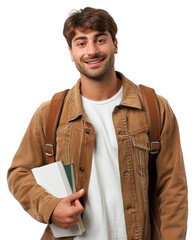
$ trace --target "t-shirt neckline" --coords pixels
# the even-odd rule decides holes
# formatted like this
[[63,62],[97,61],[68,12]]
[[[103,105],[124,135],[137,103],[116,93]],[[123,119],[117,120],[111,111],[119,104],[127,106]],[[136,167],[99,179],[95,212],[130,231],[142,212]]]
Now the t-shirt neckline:
[[115,95],[108,99],[101,101],[96,101],[88,99],[85,97],[81,95],[83,101],[86,102],[93,104],[99,105],[103,104],[107,104],[115,100],[116,99],[122,94],[123,90],[123,86],[121,86],[121,87],[117,93]]

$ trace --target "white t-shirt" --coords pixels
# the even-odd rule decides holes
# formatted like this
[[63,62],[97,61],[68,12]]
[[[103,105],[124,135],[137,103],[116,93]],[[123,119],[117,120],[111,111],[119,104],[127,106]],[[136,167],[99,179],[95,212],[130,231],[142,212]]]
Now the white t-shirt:
[[126,232],[122,197],[120,179],[118,160],[118,146],[114,126],[113,127],[112,113],[115,106],[120,104],[122,97],[122,86],[121,89],[111,98],[104,101],[92,101],[83,97],[82,96],[82,101],[85,112],[96,131],[96,137],[93,154],[91,174],[90,179],[88,193],[88,199],[85,206],[85,210],[83,214],[83,219],[86,231],[82,236],[76,237],[76,240],[127,240]]

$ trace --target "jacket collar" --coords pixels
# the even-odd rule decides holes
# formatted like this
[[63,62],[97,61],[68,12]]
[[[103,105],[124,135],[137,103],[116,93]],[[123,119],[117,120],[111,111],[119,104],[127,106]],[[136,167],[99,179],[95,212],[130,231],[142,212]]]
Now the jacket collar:
[[[119,77],[123,82],[123,91],[122,100],[120,104],[122,106],[140,109],[142,108],[141,102],[139,97],[138,94],[137,86],[132,82],[125,77],[122,73],[118,72],[116,72],[118,78]],[[76,84],[69,92],[69,100],[68,121],[72,121],[83,115],[84,113],[80,91],[80,87],[81,83],[80,79],[79,79]]]
[[72,121],[83,115],[84,113],[80,91],[81,82],[80,79],[79,79],[76,84],[69,92],[70,95],[69,96],[68,117],[68,121]]
[[142,109],[142,107],[140,99],[138,93],[137,86],[131,81],[125,77],[122,73],[118,72],[116,72],[118,78],[119,77],[123,82],[123,91],[122,100],[120,104],[122,106],[130,107],[133,108]]

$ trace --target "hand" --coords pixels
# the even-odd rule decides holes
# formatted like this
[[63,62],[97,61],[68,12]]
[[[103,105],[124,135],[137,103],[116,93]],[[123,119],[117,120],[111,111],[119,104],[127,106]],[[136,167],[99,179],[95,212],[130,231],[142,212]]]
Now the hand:
[[56,225],[64,229],[67,229],[72,227],[77,223],[79,222],[79,218],[84,209],[79,200],[84,194],[84,189],[81,189],[81,190],[71,195],[66,197],[60,201],[54,210],[51,217],[51,221]]

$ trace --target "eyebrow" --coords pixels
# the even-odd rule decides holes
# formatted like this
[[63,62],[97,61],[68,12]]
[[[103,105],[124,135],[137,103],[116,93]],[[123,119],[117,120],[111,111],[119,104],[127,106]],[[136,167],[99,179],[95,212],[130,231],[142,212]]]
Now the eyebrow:
[[[108,34],[104,32],[100,32],[96,34],[95,33],[94,38],[96,38],[100,36],[108,36]],[[72,41],[74,42],[78,40],[85,40],[89,39],[85,36],[80,36],[76,38]]]

